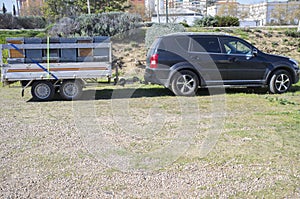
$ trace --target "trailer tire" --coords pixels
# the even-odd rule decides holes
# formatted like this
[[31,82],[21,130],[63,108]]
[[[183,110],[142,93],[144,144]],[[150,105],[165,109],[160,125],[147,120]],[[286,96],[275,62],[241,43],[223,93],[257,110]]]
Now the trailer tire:
[[55,91],[54,87],[52,83],[48,81],[37,81],[33,83],[31,89],[31,93],[34,100],[44,101],[51,100],[53,98]]
[[64,81],[60,87],[60,94],[63,99],[68,100],[75,100],[80,98],[82,94],[82,89],[83,87],[81,82],[74,80],[66,80],[68,81]]

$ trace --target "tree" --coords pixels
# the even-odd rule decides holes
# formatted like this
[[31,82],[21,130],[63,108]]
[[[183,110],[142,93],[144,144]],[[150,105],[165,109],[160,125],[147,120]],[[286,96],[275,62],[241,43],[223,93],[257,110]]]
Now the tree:
[[[53,20],[51,21],[56,20],[65,17],[74,17],[78,16],[82,14],[87,14],[88,12],[87,1],[85,0],[69,1],[71,0],[48,0],[44,2],[44,4],[43,11],[46,18]],[[126,5],[127,0],[90,0],[90,7],[91,13],[99,13],[115,11],[123,11],[128,8],[128,5]]]
[[14,4],[13,7],[13,16],[16,16],[16,9]]
[[129,10],[130,13],[134,13],[138,14],[143,18],[145,19],[146,18],[145,11],[145,6],[142,4],[144,3],[134,4],[131,2],[129,2],[130,7]]
[[[271,17],[275,19],[273,20],[276,20],[279,25],[283,25],[287,23],[288,19],[287,18],[287,9],[286,7],[281,5],[282,4],[276,4],[274,8],[271,13]],[[273,23],[275,22],[270,22]]]
[[228,2],[228,3],[221,5],[217,13],[218,16],[231,16],[236,17],[237,15],[238,7],[237,3],[233,2]]
[[300,19],[300,2],[289,2],[288,5],[287,19],[290,24],[292,24],[296,25],[298,20]]
[[[19,15],[20,14],[23,16],[43,16],[42,8],[43,6],[43,1],[33,0],[26,0],[27,4],[23,4],[20,10],[20,11]],[[28,6],[29,5],[31,6]]]
[[4,3],[3,2],[2,10],[3,14],[6,14],[7,12],[7,10]]
[[300,32],[300,18],[298,21],[298,28],[297,32]]

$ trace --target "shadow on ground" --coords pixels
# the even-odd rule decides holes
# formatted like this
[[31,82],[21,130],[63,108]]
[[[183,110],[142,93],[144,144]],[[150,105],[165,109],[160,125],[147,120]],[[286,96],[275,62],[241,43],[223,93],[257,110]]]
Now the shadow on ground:
[[[120,99],[137,98],[150,97],[154,97],[175,96],[169,89],[161,87],[162,88],[120,88],[110,89],[88,90],[84,90],[80,100],[101,100]],[[227,88],[225,90],[226,94],[236,94],[240,93],[251,94],[259,94],[263,95],[268,93],[268,88]],[[219,88],[209,89],[202,88],[197,91],[197,96],[205,96],[223,94],[225,89],[217,89]],[[300,91],[300,86],[296,85],[291,88],[289,92],[293,93],[294,92]],[[52,101],[62,101],[58,92]],[[31,98],[28,102],[35,102]]]

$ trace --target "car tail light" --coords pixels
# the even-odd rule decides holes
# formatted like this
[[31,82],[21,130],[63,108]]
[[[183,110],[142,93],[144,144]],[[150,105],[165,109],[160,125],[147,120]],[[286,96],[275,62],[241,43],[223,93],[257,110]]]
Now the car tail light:
[[157,68],[158,66],[158,54],[153,54],[150,59],[150,68]]

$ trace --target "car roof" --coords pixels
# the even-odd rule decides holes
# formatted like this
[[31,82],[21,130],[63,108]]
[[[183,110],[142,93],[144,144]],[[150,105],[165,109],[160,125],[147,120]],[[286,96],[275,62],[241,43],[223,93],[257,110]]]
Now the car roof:
[[195,35],[196,36],[230,36],[230,35],[225,33],[219,32],[176,32],[178,33],[173,33],[162,36],[162,37],[177,36],[191,36]]

